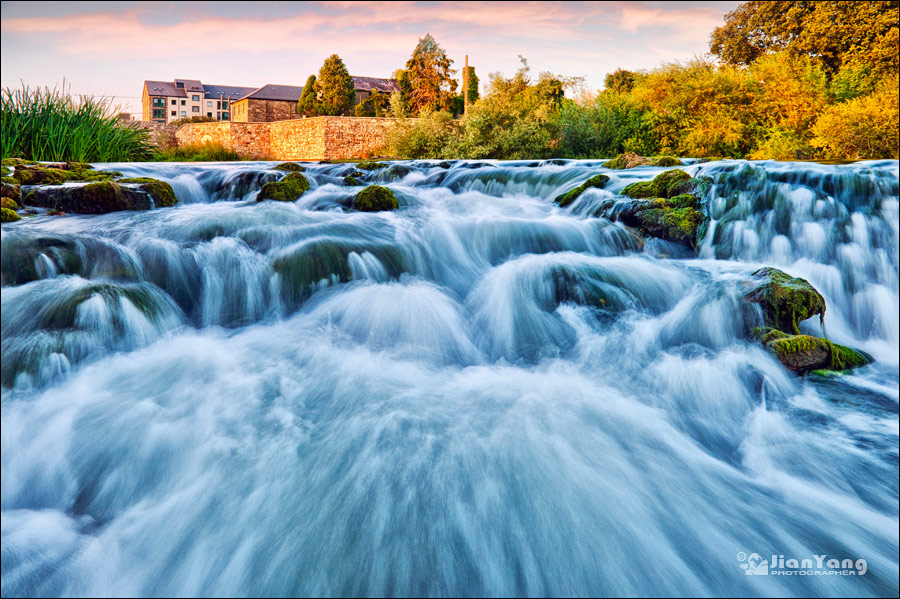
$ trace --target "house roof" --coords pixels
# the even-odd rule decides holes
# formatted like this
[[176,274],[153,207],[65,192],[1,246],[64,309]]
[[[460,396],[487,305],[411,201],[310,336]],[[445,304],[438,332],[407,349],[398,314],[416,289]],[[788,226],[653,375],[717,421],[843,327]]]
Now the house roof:
[[200,81],[196,80],[179,79],[175,79],[175,83],[178,88],[180,83],[186,91],[195,92],[204,92],[204,86]]
[[250,98],[251,99],[268,100],[287,101],[298,102],[303,88],[299,86],[278,85],[274,84],[267,84],[240,98],[241,100]]
[[145,80],[144,85],[149,95],[162,96],[186,96],[185,90],[176,86],[174,82],[155,81]]
[[397,83],[396,79],[392,79],[369,77],[361,77],[353,76],[354,89],[358,91],[377,91],[383,93],[390,93],[395,91],[399,91],[399,87]]
[[254,92],[256,88],[250,87],[215,85],[208,85],[204,85],[205,92],[208,97],[219,98],[220,96],[224,99],[232,99],[236,100]]

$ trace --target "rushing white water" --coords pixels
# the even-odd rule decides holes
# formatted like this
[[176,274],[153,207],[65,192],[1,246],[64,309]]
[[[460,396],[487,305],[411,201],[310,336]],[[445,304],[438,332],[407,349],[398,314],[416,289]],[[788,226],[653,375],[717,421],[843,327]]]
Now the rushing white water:
[[[38,217],[2,229],[2,596],[53,595],[553,595],[898,596],[898,163],[890,161],[838,165],[731,161],[690,165],[684,170],[714,179],[707,206],[713,221],[698,255],[591,215],[630,182],[649,179],[663,169],[604,170],[596,160],[546,163],[404,163],[362,177],[394,189],[402,207],[394,213],[363,214],[345,209],[356,189],[341,185],[353,165],[308,165],[311,190],[295,203],[254,202],[260,185],[283,176],[268,163],[101,165],[131,175],[170,180],[181,203],[175,208],[100,216]],[[877,362],[848,375],[796,377],[743,335],[739,281],[767,264],[808,279],[826,298],[825,330],[830,339],[868,351]],[[867,560],[863,575],[747,576],[738,553]],[[599,171],[612,176],[607,189],[590,189],[564,210],[551,199]],[[802,327],[821,335],[818,320]]]

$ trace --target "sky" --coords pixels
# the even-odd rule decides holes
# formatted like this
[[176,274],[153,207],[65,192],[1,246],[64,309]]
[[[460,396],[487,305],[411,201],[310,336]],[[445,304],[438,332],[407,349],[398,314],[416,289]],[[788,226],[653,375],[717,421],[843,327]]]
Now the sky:
[[601,89],[605,75],[619,67],[631,70],[650,69],[666,62],[684,61],[707,52],[710,33],[739,2],[180,2],[29,2],[2,2],[2,43],[0,87],[60,86],[64,79],[71,93],[110,96],[128,112],[139,113],[143,80],[195,79],[210,84],[256,87],[269,83],[300,85],[333,53],[340,55],[353,76],[389,77],[406,63],[419,38],[431,33],[460,70],[467,54],[483,84],[492,72],[514,73],[519,66],[519,54],[527,58],[534,75],[544,71],[585,78],[587,89]]

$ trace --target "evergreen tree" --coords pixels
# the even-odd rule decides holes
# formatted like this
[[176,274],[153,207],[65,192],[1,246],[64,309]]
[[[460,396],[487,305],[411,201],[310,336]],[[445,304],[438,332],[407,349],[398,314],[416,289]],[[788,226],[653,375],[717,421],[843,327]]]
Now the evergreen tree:
[[318,103],[316,95],[316,75],[310,75],[305,84],[298,102],[297,113],[302,116],[318,116]]
[[334,116],[349,114],[355,102],[355,91],[352,79],[345,65],[338,55],[334,54],[327,58],[320,70],[316,85],[318,108],[319,114]]

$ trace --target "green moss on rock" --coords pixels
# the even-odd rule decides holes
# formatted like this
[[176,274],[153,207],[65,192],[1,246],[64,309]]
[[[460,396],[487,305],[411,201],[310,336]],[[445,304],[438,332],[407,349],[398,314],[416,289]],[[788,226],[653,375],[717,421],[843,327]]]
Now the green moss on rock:
[[399,204],[394,194],[390,189],[376,185],[370,185],[357,194],[352,203],[354,209],[364,212],[391,211],[399,208]]
[[273,167],[276,170],[291,172],[305,172],[305,168],[299,164],[294,162],[285,162]]
[[748,302],[758,305],[762,312],[764,325],[795,335],[799,334],[798,323],[816,315],[823,319],[826,308],[825,300],[817,290],[804,279],[792,277],[780,270],[770,267],[765,267],[752,273],[750,279],[745,285],[744,299]]
[[661,156],[654,159],[653,162],[654,166],[662,167],[681,166],[684,164],[680,159],[670,156]]
[[383,169],[389,167],[389,163],[372,160],[366,160],[356,164],[356,168],[370,171]]
[[6,197],[2,197],[2,207],[13,210],[18,210],[19,206],[14,199]]
[[603,174],[599,174],[590,178],[577,187],[567,192],[556,197],[555,201],[561,207],[565,207],[569,205],[573,202],[587,189],[593,187],[602,189],[609,180],[608,176]]
[[301,197],[310,188],[310,184],[305,176],[298,172],[292,172],[279,181],[266,183],[262,188],[257,198],[257,201],[271,200],[280,201],[295,201]]
[[21,198],[21,190],[19,185],[4,180],[0,185],[0,197],[6,198],[10,198],[17,201]]
[[605,162],[603,166],[610,169],[625,169],[634,168],[640,166],[652,165],[652,160],[638,155],[634,153],[623,153],[625,154],[620,154],[614,158]]
[[864,366],[872,362],[870,357],[854,349],[833,343],[827,339],[806,335],[788,335],[776,329],[771,329],[759,338],[762,342],[779,360],[786,368],[794,372],[802,373],[814,371],[841,371]]
[[13,210],[5,206],[0,209],[0,222],[6,223],[13,222],[21,220],[21,217]]
[[152,198],[155,207],[169,207],[173,206],[178,202],[173,189],[169,183],[151,178],[140,177],[138,178],[125,178],[117,181],[118,184],[122,184],[137,185],[140,190],[149,194]]
[[352,175],[344,176],[343,182],[345,186],[358,186],[363,185],[356,177]]

